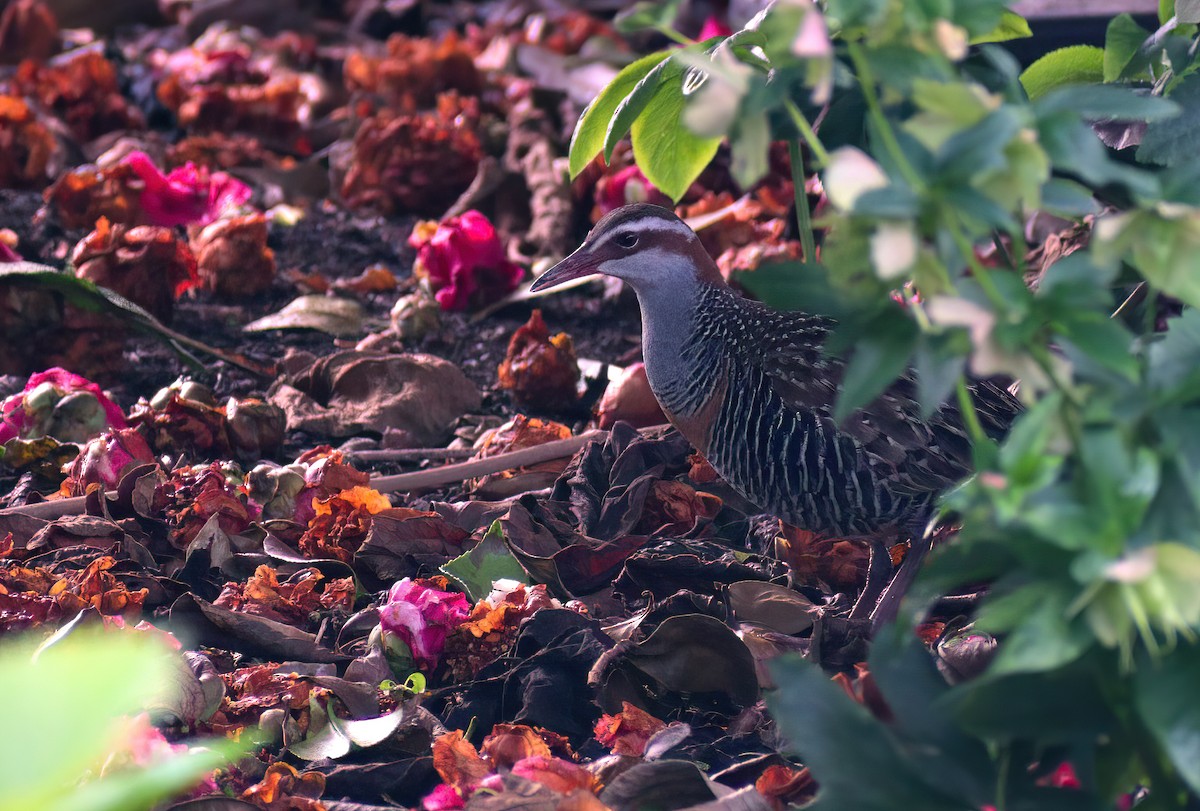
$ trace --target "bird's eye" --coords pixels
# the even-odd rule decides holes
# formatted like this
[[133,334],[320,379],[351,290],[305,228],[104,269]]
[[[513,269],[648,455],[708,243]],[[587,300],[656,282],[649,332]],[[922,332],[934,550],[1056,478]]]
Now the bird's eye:
[[624,232],[617,235],[615,239],[616,242],[620,247],[628,249],[635,247],[638,241],[638,234],[631,232]]

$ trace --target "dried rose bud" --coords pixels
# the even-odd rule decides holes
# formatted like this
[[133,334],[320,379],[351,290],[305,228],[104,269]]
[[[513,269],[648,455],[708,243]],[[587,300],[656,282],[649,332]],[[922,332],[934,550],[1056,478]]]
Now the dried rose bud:
[[139,181],[133,167],[121,164],[101,168],[93,165],[79,166],[63,174],[42,193],[48,207],[52,208],[61,224],[69,228],[90,228],[102,217],[114,223],[129,225],[141,224],[143,217],[137,186]]
[[25,439],[43,436],[52,436],[62,442],[85,442],[107,428],[126,428],[124,413],[91,381],[60,368],[55,367],[31,376],[23,391],[6,399],[0,407],[0,444],[14,437]]
[[576,386],[580,373],[572,342],[569,336],[564,333],[551,336],[539,310],[535,309],[528,322],[517,329],[510,341],[506,356],[499,368],[499,387],[512,391],[514,397],[519,403],[535,404],[542,410],[562,410],[574,404],[579,399]]
[[474,128],[479,116],[477,99],[461,99],[452,93],[439,95],[437,112],[414,114],[398,114],[386,109],[362,121],[357,130],[351,148],[335,166],[335,171],[342,175],[339,185],[341,196],[351,208],[372,210],[387,214],[410,212],[426,216],[446,210],[469,186],[476,176],[483,150]]
[[203,287],[221,296],[233,298],[246,298],[260,294],[269,289],[276,275],[276,265],[273,251],[267,246],[268,230],[266,218],[262,213],[253,213],[219,220],[192,234],[191,246],[197,258],[199,278]]
[[135,226],[113,225],[103,218],[96,223],[96,229],[77,244],[72,253],[77,276],[113,290],[140,305],[161,320],[168,320],[173,312],[173,301],[197,283],[195,259],[185,242],[179,240],[171,229],[157,226]]
[[125,157],[121,163],[131,167],[143,184],[140,201],[148,224],[162,226],[191,225],[206,225],[215,221],[229,210],[245,204],[251,195],[251,189],[240,181],[223,172],[211,172],[205,167],[199,167],[189,162],[164,174],[144,152],[135,151]]
[[618,379],[609,383],[600,401],[597,414],[599,427],[607,429],[618,421],[625,421],[638,428],[667,423],[667,419],[651,389],[643,362],[638,362],[628,367]]
[[240,459],[258,459],[272,454],[282,443],[286,427],[286,415],[280,407],[255,398],[238,399],[230,397],[225,407],[231,449]]
[[391,310],[391,323],[394,331],[401,339],[416,340],[438,327],[441,321],[440,308],[436,300],[422,290],[400,297]]
[[0,14],[0,62],[7,64],[16,64],[26,59],[44,62],[58,50],[58,22],[53,12],[40,0],[12,0]]
[[4,145],[0,152],[0,188],[40,188],[47,182],[51,173],[50,162],[58,147],[55,138],[24,100],[16,95],[0,95],[0,144]]
[[608,213],[627,204],[646,202],[664,206],[670,206],[670,199],[649,181],[638,166],[631,165],[600,178],[596,185],[594,193],[595,205],[592,218],[596,220]]
[[36,100],[39,105],[64,121],[77,140],[87,142],[113,130],[141,130],[145,124],[142,114],[120,92],[116,67],[97,49],[82,48],[53,61],[44,63],[27,60],[19,65],[10,83],[14,94]]
[[138,466],[156,461],[148,444],[136,429],[125,428],[105,432],[88,443],[72,465],[65,486],[72,495],[83,495],[89,485],[97,483],[108,489],[115,488],[126,473]]
[[464,594],[443,591],[406,578],[393,585],[384,604],[380,609],[380,625],[385,639],[388,634],[393,634],[407,645],[418,668],[431,671],[436,666],[443,649],[447,635],[470,615],[470,606]]
[[414,272],[426,281],[443,310],[466,310],[470,304],[491,302],[516,289],[524,276],[524,269],[509,260],[491,222],[480,212],[472,210],[436,225],[427,222],[418,225],[409,239],[409,245],[418,251]]
[[290,519],[296,511],[297,495],[306,488],[302,466],[297,465],[279,466],[267,463],[263,463],[252,469],[246,478],[251,499],[262,506],[263,519]]

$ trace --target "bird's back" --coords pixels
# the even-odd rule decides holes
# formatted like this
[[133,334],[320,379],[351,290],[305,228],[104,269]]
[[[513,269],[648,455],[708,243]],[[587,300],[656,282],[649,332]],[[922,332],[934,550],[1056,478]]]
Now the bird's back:
[[[750,500],[796,526],[825,535],[869,535],[891,530],[908,534],[924,526],[937,496],[970,473],[970,444],[956,407],[946,404],[927,419],[921,419],[914,380],[908,375],[895,382],[884,394],[839,425],[831,417],[843,372],[843,363],[824,354],[823,347],[833,322],[796,312],[779,312],[743,298],[727,288],[713,287],[706,291],[683,360],[694,371],[675,392],[658,392],[666,410],[727,481]],[[1001,436],[1020,405],[999,387],[979,383],[972,393],[984,408],[985,422],[991,433]]]

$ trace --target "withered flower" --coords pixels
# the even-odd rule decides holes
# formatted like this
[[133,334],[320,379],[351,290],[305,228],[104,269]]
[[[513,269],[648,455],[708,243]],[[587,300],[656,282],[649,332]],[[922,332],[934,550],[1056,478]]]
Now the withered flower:
[[472,52],[463,44],[456,32],[451,32],[434,43],[431,39],[410,37],[397,33],[388,38],[385,55],[373,56],[354,49],[346,59],[343,72],[347,89],[353,92],[367,92],[379,95],[389,107],[409,112],[432,106],[439,93],[452,90],[468,96],[478,96],[483,90],[483,79],[475,65]]
[[197,284],[196,261],[186,243],[178,239],[172,229],[162,227],[113,225],[103,218],[97,222],[95,230],[76,245],[71,257],[77,276],[113,290],[140,305],[161,320],[170,320],[174,300]]
[[357,129],[340,187],[341,196],[351,208],[375,210],[387,215],[408,212],[429,216],[444,212],[473,181],[483,151],[474,129],[479,107],[475,99],[461,99],[452,93],[439,96],[437,112],[420,114],[399,114],[385,109],[365,119]]
[[27,59],[19,65],[11,83],[15,94],[35,99],[45,108],[61,118],[79,141],[86,142],[114,130],[141,129],[145,126],[143,115],[120,93],[116,68],[96,48],[83,48],[44,64]]
[[539,310],[535,309],[528,322],[517,329],[511,338],[506,356],[499,368],[499,387],[510,390],[518,403],[535,404],[544,410],[560,410],[572,406],[578,398],[576,386],[580,373],[572,342],[566,332],[551,336]]
[[49,129],[40,121],[23,99],[13,95],[0,95],[0,188],[28,188],[41,186],[48,180],[50,160],[56,148],[56,142]]
[[440,223],[426,222],[417,224],[407,243],[418,251],[413,271],[426,282],[443,310],[465,310],[470,305],[490,302],[514,290],[526,273],[522,267],[508,260],[493,224],[478,211],[471,210]]
[[276,265],[273,251],[267,246],[268,230],[266,217],[257,211],[248,214],[218,220],[199,229],[192,229],[191,246],[197,259],[199,280],[202,287],[221,296],[232,298],[245,298],[257,295],[269,289],[275,277]]

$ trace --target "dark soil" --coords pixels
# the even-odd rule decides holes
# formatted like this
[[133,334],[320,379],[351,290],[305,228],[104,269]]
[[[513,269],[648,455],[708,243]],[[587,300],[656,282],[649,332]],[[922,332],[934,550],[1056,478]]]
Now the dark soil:
[[[331,205],[315,205],[295,227],[272,225],[270,241],[279,269],[277,281],[269,293],[247,301],[223,301],[206,292],[193,292],[177,302],[171,327],[195,339],[264,364],[276,362],[292,349],[318,354],[354,345],[354,340],[339,339],[311,330],[243,332],[242,325],[282,308],[298,294],[290,277],[317,272],[330,280],[353,277],[377,263],[393,271],[401,281],[399,291],[357,296],[368,312],[365,332],[386,328],[390,310],[397,297],[411,289],[413,252],[404,242],[413,221],[358,216]],[[504,391],[496,390],[497,368],[504,357],[510,336],[529,316],[534,306],[520,302],[473,323],[471,314],[445,313],[441,329],[397,348],[434,354],[455,363],[485,394],[484,411],[507,416],[520,411],[577,423],[581,414],[540,413],[519,408]],[[640,321],[632,296],[602,302],[598,286],[553,295],[537,301],[552,331],[566,331],[573,339],[578,357],[623,365],[636,358],[640,336]],[[166,345],[150,337],[132,336],[125,343],[122,377],[101,381],[124,409],[185,374],[212,387],[218,397],[259,395],[270,384],[242,370],[205,357],[206,369],[193,370]],[[56,267],[65,266],[70,248],[86,234],[65,229],[38,213],[42,200],[38,192],[0,191],[0,226],[15,231],[24,257]],[[0,395],[19,390],[25,380],[0,377]]]

